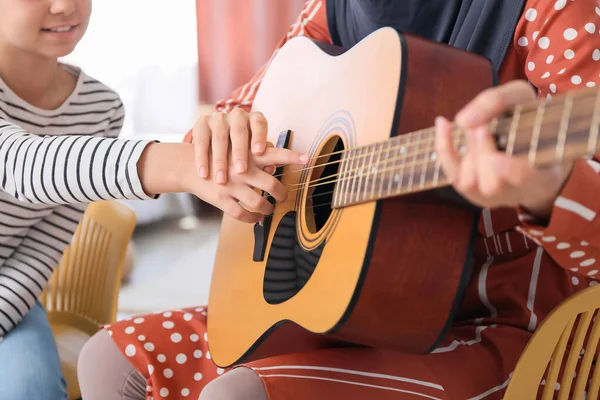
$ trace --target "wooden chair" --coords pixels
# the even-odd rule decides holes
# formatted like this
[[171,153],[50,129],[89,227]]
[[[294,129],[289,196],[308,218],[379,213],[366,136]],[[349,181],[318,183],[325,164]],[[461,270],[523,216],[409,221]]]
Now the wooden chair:
[[[115,321],[123,262],[136,220],[134,211],[118,201],[107,201],[90,204],[73,238],[42,297],[58,346],[64,375],[68,385],[69,400],[81,398],[76,372],[77,359],[82,346],[98,329],[99,325]],[[559,400],[574,399],[597,399],[600,385],[600,368],[593,368],[594,357],[600,338],[600,321],[595,318],[600,307],[600,284],[576,293],[561,304],[542,322],[523,352],[506,391],[504,400],[522,400],[537,399],[538,390],[542,392],[542,400],[553,399],[557,393]],[[560,380],[559,375],[560,367],[566,356],[566,364]],[[573,338],[570,352],[566,351],[569,337]],[[589,378],[591,382],[586,398],[584,392]],[[585,343],[585,353],[580,356]],[[556,391],[559,383],[561,390]]]
[[[594,368],[595,356],[600,338],[600,319],[596,318],[600,305],[600,284],[585,289],[571,296],[550,313],[534,334],[520,358],[506,391],[505,400],[536,400],[539,390],[542,400],[554,399],[556,395],[559,400],[597,399],[600,385],[600,368]],[[561,374],[561,365],[565,359],[566,363]],[[591,380],[587,390],[585,386]],[[572,339],[568,347],[570,337]]]
[[41,298],[42,302],[48,312],[48,316],[57,344],[70,400],[81,398],[77,376],[77,361],[81,348],[88,339],[98,331],[99,325],[114,322],[116,318],[119,292],[124,259],[136,222],[136,216],[131,208],[118,201],[105,201],[90,203],[73,237]]

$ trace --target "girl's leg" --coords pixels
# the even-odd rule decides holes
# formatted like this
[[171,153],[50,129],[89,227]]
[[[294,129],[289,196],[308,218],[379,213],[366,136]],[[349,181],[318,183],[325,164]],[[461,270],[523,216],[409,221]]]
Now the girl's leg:
[[56,400],[67,399],[66,384],[63,377],[56,343],[48,321],[46,313],[39,303],[34,306],[20,323],[4,337],[0,344],[0,398],[4,399],[19,400],[39,399]]
[[88,400],[100,399],[105,400],[144,400],[146,392],[146,380],[132,365],[119,350],[105,329],[101,330],[86,343],[78,359],[78,377],[83,399]]

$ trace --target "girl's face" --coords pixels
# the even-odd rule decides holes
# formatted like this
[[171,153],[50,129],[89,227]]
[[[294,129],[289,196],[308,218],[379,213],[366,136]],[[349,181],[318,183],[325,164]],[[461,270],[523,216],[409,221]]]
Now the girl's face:
[[87,28],[91,12],[91,0],[0,0],[0,45],[12,47],[27,52],[53,58],[63,57],[72,52],[83,36]]

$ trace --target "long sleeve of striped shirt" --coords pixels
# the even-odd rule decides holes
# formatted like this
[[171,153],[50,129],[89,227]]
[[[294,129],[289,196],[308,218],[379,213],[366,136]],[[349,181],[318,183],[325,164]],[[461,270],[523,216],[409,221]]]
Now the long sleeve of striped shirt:
[[117,139],[124,121],[125,111],[119,96],[109,88],[77,69],[71,69],[77,79],[75,90],[57,110],[43,110],[27,103],[17,95],[0,79],[0,336],[4,335],[19,323],[39,298],[47,282],[68,245],[88,203],[93,201],[115,199],[151,199],[143,190],[137,171],[138,160],[149,141]]
[[143,141],[83,136],[49,136],[41,137],[28,133],[15,125],[0,120],[0,178],[0,189],[23,202],[47,204],[62,204],[83,203],[106,199],[150,199],[143,191],[137,172],[137,162],[148,141]]

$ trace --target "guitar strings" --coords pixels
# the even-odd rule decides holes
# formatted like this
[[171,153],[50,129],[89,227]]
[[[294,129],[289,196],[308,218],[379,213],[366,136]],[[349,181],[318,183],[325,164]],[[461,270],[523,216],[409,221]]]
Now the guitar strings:
[[[304,188],[310,188],[332,183],[354,179],[358,176],[365,177],[402,169],[404,176],[404,172],[407,168],[420,167],[435,162],[437,166],[437,158],[433,159],[429,157],[418,159],[418,155],[423,153],[417,153],[413,161],[398,165],[397,162],[407,157],[394,157],[384,160],[383,164],[380,162],[376,170],[363,175],[359,175],[356,173],[368,168],[364,166],[352,169],[346,171],[338,172],[334,174],[308,181],[308,187],[305,183],[284,185],[288,187],[294,187],[296,188],[288,191],[288,193],[293,193],[303,189]],[[335,161],[334,164],[340,161]],[[341,176],[344,178],[337,178]],[[412,172],[413,176],[415,171]]]
[[[435,137],[429,136],[426,138],[392,145],[386,149],[388,154],[393,150],[404,147],[407,154],[403,154],[402,157],[397,157],[387,158],[384,163],[384,167],[390,163],[394,163],[392,168],[377,169],[375,173],[370,173],[360,176],[367,178],[371,175],[377,175],[382,172],[392,171],[397,169],[396,161],[413,157],[415,158],[413,162],[402,165],[402,178],[404,178],[404,171],[407,167],[410,168],[432,163],[428,156],[424,159],[418,160],[419,155],[431,154],[432,147],[430,145],[435,141]],[[356,178],[357,174],[345,176],[355,172],[363,170],[365,166],[353,170],[341,172],[325,177],[310,181],[308,186],[301,184],[285,185],[288,186],[298,186],[298,188],[287,193],[293,193],[303,189],[344,181]],[[371,156],[378,153],[381,154],[384,149],[379,150],[375,150],[347,158],[290,171],[280,174],[274,175],[274,177],[280,177],[291,174],[310,170],[338,163],[345,161],[349,162]],[[430,127],[418,131],[412,132],[402,136],[402,138],[412,138],[425,134],[435,134],[435,127]],[[464,139],[465,132],[459,128],[453,123],[451,127],[454,145],[456,145],[456,139],[460,140]],[[320,155],[311,159],[314,160],[342,153],[348,153],[356,149],[347,149]],[[494,135],[500,121],[507,121],[507,118],[497,118],[491,121],[492,132]],[[522,105],[520,116],[523,117],[530,113],[537,113],[539,106],[524,112],[523,108],[528,105]],[[334,202],[329,202],[310,207],[306,207],[305,210],[313,210],[321,207],[330,206]],[[335,190],[311,196],[313,198],[334,194]],[[272,216],[285,214],[291,211],[299,211],[295,209],[271,214],[269,215]],[[400,179],[396,194],[401,194],[402,181]],[[291,200],[276,204],[282,204],[295,203],[297,200]],[[428,189],[422,184],[418,189],[419,191]],[[427,149],[420,149],[423,144],[428,144]],[[375,181],[372,184],[372,192],[375,193]],[[364,202],[372,201],[374,199],[367,199],[363,197]],[[341,179],[334,179],[343,174],[345,177]],[[441,176],[439,180],[444,181],[445,177]],[[365,189],[368,184],[368,179],[365,182]],[[415,148],[419,149],[416,152],[412,152]],[[414,175],[414,168],[410,175]],[[359,181],[359,189],[362,182],[363,181]],[[382,183],[385,182],[385,175]],[[595,94],[600,95],[600,91]],[[366,194],[363,190],[362,195]],[[411,152],[407,153],[410,148]],[[371,145],[379,145],[375,143]],[[436,160],[436,165],[439,167]]]
[[[312,210],[323,207],[327,206],[331,206],[334,202],[326,202],[328,203],[319,204],[314,206],[302,208],[305,210]],[[298,209],[294,208],[293,209],[283,212],[279,212],[271,214],[266,215],[266,216],[270,216],[283,215],[293,211],[299,211]],[[375,201],[372,199],[366,199],[361,202],[359,202],[352,205],[356,205],[368,202]],[[420,190],[425,190],[428,188],[424,188]],[[328,194],[334,193],[332,192],[334,191],[327,193]],[[287,203],[285,202],[283,203],[279,203],[277,204],[282,204]]]
[[[404,147],[405,154],[388,157],[383,161],[383,166],[400,161],[408,161],[409,157],[414,159],[410,162],[401,163],[398,167],[407,168],[405,167],[421,166],[436,161],[437,155],[435,152],[435,138],[430,137],[426,140],[413,141],[406,143],[402,142],[389,146],[387,150],[381,149],[377,149],[338,160],[308,167],[302,169],[273,176],[281,176],[296,172],[313,169],[329,165],[338,164],[344,161],[349,165],[356,168],[339,172],[333,175],[312,180],[307,183],[311,184],[324,181],[342,175],[351,174],[373,166],[373,160],[377,164],[376,167],[382,163],[382,153],[390,153]],[[458,130],[458,134],[453,135],[454,147],[459,146],[460,150],[459,153],[463,152],[462,146],[466,145],[462,140],[466,138],[465,131]],[[361,161],[368,157],[372,157],[369,165],[354,165],[356,160]],[[286,187],[303,187],[306,183],[294,183],[292,184],[285,184]],[[373,159],[377,153],[379,156],[377,161]],[[429,128],[420,132],[428,133]],[[385,172],[390,170],[388,169],[378,172]],[[422,147],[425,143],[428,147]],[[417,151],[411,151],[417,148]],[[346,152],[352,151],[348,149]],[[497,125],[492,126],[497,128]]]
[[[359,187],[364,184],[362,192],[357,192],[357,196],[363,195],[363,202],[377,200],[370,198],[366,198],[365,188],[370,187],[372,193],[378,193],[383,191],[383,183],[386,182],[387,176],[382,176],[380,188],[376,190],[377,180],[369,184],[369,177],[373,176],[377,176],[385,172],[396,171],[399,166],[394,162],[398,159],[391,158],[386,160],[383,165],[385,167],[394,164],[389,167],[377,170],[360,176],[361,180],[357,183]],[[339,173],[315,180],[309,182],[309,186],[302,186],[296,189],[288,191],[288,193],[298,192],[304,188],[310,188],[338,182],[342,182],[358,178],[356,174],[349,175],[350,173],[365,169],[362,167],[357,169]],[[407,185],[406,189],[402,189],[406,169],[431,164],[433,160],[428,158],[419,160],[415,159],[413,162],[400,165],[402,169],[402,179],[397,180],[398,184],[394,191],[394,195],[398,195],[407,190],[411,193],[415,185]],[[310,210],[317,208],[331,205],[334,201],[304,208]],[[334,194],[335,190],[311,196],[312,199],[326,195]],[[430,185],[418,185],[417,191],[427,190]],[[276,204],[282,204],[295,203],[295,200],[281,202]],[[437,182],[443,182],[446,178],[441,174]],[[288,211],[271,214],[273,216],[287,213]],[[421,182],[426,171],[421,171]],[[345,175],[340,179],[334,179],[342,174]],[[316,184],[313,182],[327,180]],[[418,151],[417,156],[424,153]],[[415,169],[409,174],[414,175]],[[351,199],[355,193],[350,193]],[[432,189],[437,185],[431,185]],[[439,169],[439,164],[435,164]],[[356,204],[361,204],[359,200]],[[365,178],[364,182],[361,178]]]
[[[408,133],[399,137],[400,143],[392,145],[389,150],[396,150],[400,147],[405,146],[407,151],[411,151],[423,145],[435,140],[435,127],[430,127]],[[519,122],[517,130],[530,131],[535,128],[536,122],[534,118],[528,118],[536,115],[540,106],[546,107],[548,104],[537,102],[526,103],[521,105],[519,113]],[[496,134],[500,123],[507,123],[512,130],[513,115],[516,106],[512,106],[502,117],[498,117],[492,120],[489,125],[493,134]],[[573,101],[578,100],[595,100],[596,96],[600,96],[600,91],[590,90],[583,89],[580,93],[570,94],[574,97]],[[275,175],[275,177],[281,177],[286,175],[301,172],[342,161],[334,161],[329,163],[302,168]],[[361,148],[352,148],[312,157],[310,161],[342,153],[347,153],[357,150]],[[452,135],[465,136],[465,132],[454,123],[451,123]],[[378,150],[374,150],[345,159],[347,160],[353,160],[357,158],[363,158],[379,152]],[[557,95],[552,102],[554,106],[560,106],[564,102],[558,101],[559,97]],[[426,134],[429,136],[414,140],[410,140]],[[588,115],[584,108],[582,103],[583,114]],[[418,151],[418,155],[422,155],[423,151]],[[574,118],[577,114],[573,114],[570,118]],[[411,153],[405,157],[415,155]],[[371,144],[377,146],[378,143]],[[516,134],[511,131],[510,134]],[[594,98],[590,99],[593,94]],[[574,107],[575,110],[580,109]],[[383,144],[387,142],[379,142]],[[395,137],[392,140],[399,138]],[[567,95],[560,95],[564,97]]]
[[[424,159],[415,159],[409,163],[398,165],[396,163],[400,157],[393,157],[384,160],[383,168],[379,168],[374,172],[369,171],[369,173],[360,176],[361,179],[366,178],[364,182],[362,180],[358,182],[359,187],[364,183],[364,190],[369,186],[373,192],[379,192],[383,189],[377,190],[375,188],[376,182],[373,182],[369,185],[369,177],[381,175],[380,174],[398,170],[399,166],[402,170],[402,179],[397,179],[397,188],[393,191],[397,194],[401,193],[405,174],[407,169],[415,167],[410,175],[413,175],[417,167],[428,165],[435,161],[435,167],[440,168],[437,159],[433,160],[428,157]],[[364,169],[366,167],[360,167],[352,170],[341,172],[314,180],[309,181],[307,186],[304,184],[296,184],[297,188],[288,191],[288,193],[294,193],[304,189],[307,189],[334,183],[339,183],[356,179],[359,175],[355,173]],[[335,190],[312,196],[310,197],[314,198],[335,193]],[[424,152],[416,152],[416,153],[405,155],[401,158],[406,158],[411,155],[417,157]],[[295,203],[297,200],[290,200],[278,203],[278,205],[284,204]],[[330,205],[333,203],[331,202],[308,208],[309,209]],[[386,181],[387,176],[382,176],[381,189]],[[454,136],[455,143],[463,138],[459,136]],[[341,160],[329,163],[330,164],[341,162]],[[265,198],[271,197],[268,195],[262,197]],[[411,184],[410,190],[415,186]],[[273,215],[278,215],[282,213],[270,214]],[[422,176],[425,171],[421,171]],[[419,190],[424,190],[424,188],[419,188]],[[352,157],[356,159],[361,157]],[[343,178],[339,178],[342,174]],[[380,162],[379,166],[382,166]]]
[[[429,153],[435,148],[429,147],[424,151],[419,148],[423,145],[429,145],[435,142],[435,137],[429,137],[413,141],[404,142],[402,139],[419,136],[425,133],[430,134],[435,133],[435,128],[427,128],[425,129],[401,136],[401,141],[397,143],[388,146],[388,151],[398,150],[404,147],[406,152],[402,157],[418,156]],[[381,150],[371,150],[371,151],[355,155],[347,158],[293,170],[284,173],[272,175],[277,178],[292,174],[306,171],[346,161],[350,162],[355,160],[364,158],[381,153]],[[310,159],[310,161],[316,160],[338,154],[345,154],[359,150],[364,147],[347,149],[319,155]],[[464,132],[457,127],[453,127],[453,132],[454,139],[464,137]],[[383,145],[387,142],[380,142],[371,144],[375,146],[379,145]],[[412,152],[415,149],[419,149],[416,153]],[[401,157],[396,156],[396,159],[401,159]]]
[[[407,186],[403,189],[402,186],[402,180],[399,181],[400,183],[394,191],[389,193],[387,196],[381,196],[378,198],[367,198],[365,192],[359,192],[359,194],[363,194],[362,202],[358,197],[356,202],[353,205],[369,202],[394,195],[394,196],[405,193],[424,191],[430,189],[435,188],[442,184],[446,184],[446,177],[440,173],[440,176],[437,184],[423,185],[418,185],[417,190],[414,190],[415,185]],[[332,205],[333,201],[309,207],[305,207],[304,210],[313,210],[313,209]],[[328,195],[334,194],[335,190],[315,195],[311,195],[311,199]],[[294,208],[291,210],[270,214],[268,216],[282,215],[292,211],[298,211],[298,209]],[[290,200],[275,204],[279,205],[292,203],[296,203],[296,200]],[[337,180],[338,182],[350,179],[343,178],[345,179]],[[332,182],[326,182],[326,183],[315,185],[318,186]],[[374,185],[372,192],[374,193],[379,191],[374,190]],[[353,195],[351,192],[350,194],[351,198]]]
[[[435,161],[433,157],[435,152],[435,144],[430,142],[428,148],[423,151],[411,152],[413,153],[406,152],[399,156],[387,157],[383,160],[376,161],[377,165],[381,167],[382,161],[384,166],[391,162],[395,163],[398,161],[407,160],[413,157],[413,161],[399,165],[399,166],[410,167],[414,165],[418,166],[423,164],[414,164],[421,155],[425,156],[420,161],[426,160],[424,159]],[[318,165],[304,169],[307,170],[315,169],[318,167],[325,167],[323,166],[338,164],[344,161],[348,163],[358,160],[366,159],[368,157],[379,152],[374,152],[372,153],[367,153],[347,158]],[[335,175],[329,175],[329,176],[309,181],[312,184],[338,175],[360,171],[374,165],[369,165],[358,166],[354,169],[339,172]],[[292,187],[300,187],[305,185],[305,183],[297,183],[295,184],[286,184],[283,186]],[[404,146],[391,146],[386,153],[408,146]],[[460,138],[455,138],[455,145],[461,145]]]
[[[288,190],[287,193],[294,193],[304,189],[307,189],[325,185],[334,183],[338,183],[352,180],[358,177],[363,178],[368,178],[372,176],[377,176],[383,173],[397,170],[399,166],[395,164],[388,167],[380,169],[373,173],[362,175],[355,174],[346,176],[346,173],[339,179],[340,173],[328,176],[320,179],[330,179],[314,184],[316,180],[308,182],[311,183],[306,186],[302,186],[292,190]],[[433,163],[429,159],[424,162],[421,159],[417,162],[413,162],[403,165],[404,170],[402,174],[403,178],[406,171],[406,167],[415,167],[427,165]],[[365,180],[365,188],[369,182]],[[415,171],[411,171],[411,175],[414,175]],[[386,177],[381,177],[384,182]],[[403,180],[399,180],[401,186]],[[439,168],[437,163],[434,165]],[[262,196],[266,198],[271,196]],[[359,186],[363,183],[359,182]],[[373,187],[374,183],[372,183],[371,187]],[[282,202],[277,204],[283,204]]]

